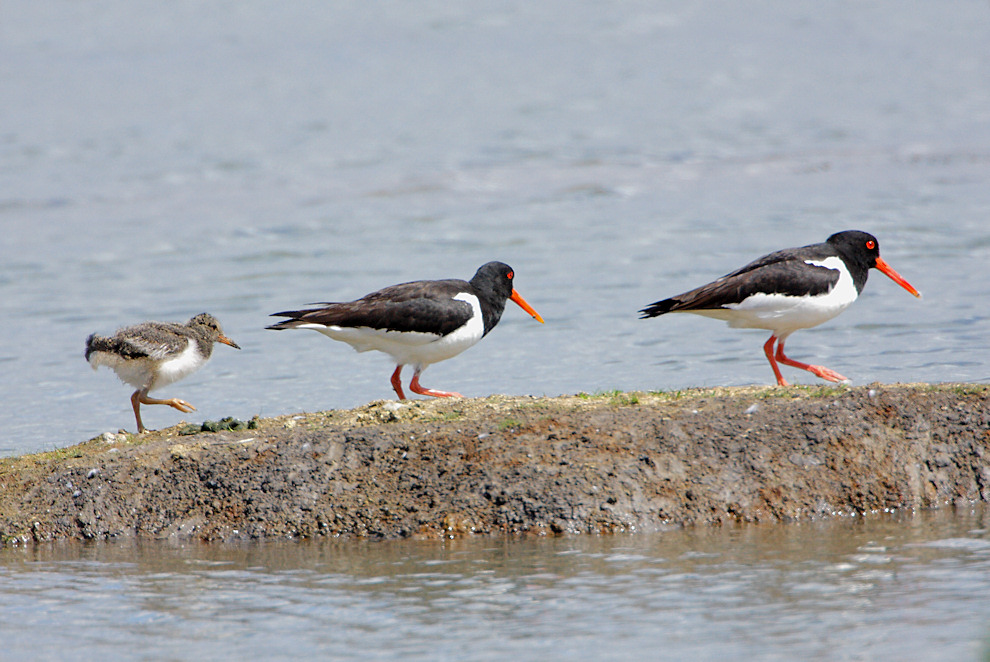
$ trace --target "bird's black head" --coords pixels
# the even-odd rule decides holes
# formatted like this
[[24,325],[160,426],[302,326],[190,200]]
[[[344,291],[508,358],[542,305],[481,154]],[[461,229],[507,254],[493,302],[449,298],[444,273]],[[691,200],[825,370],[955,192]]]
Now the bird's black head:
[[850,230],[833,234],[827,239],[827,243],[833,246],[847,261],[867,269],[876,267],[876,262],[880,255],[878,240],[872,235],[866,232],[855,230]]
[[[866,281],[866,272],[871,268],[878,269],[916,297],[921,297],[920,293],[891,267],[880,255],[878,241],[873,235],[860,231],[844,231],[833,235],[827,239],[827,243],[831,245],[836,249],[851,268],[859,292]],[[855,272],[858,266],[861,276]]]
[[497,324],[500,319],[507,300],[511,299],[539,322],[543,324],[543,319],[513,287],[514,272],[512,268],[505,263],[494,261],[480,267],[470,282],[482,301],[482,309],[484,317],[485,335]]
[[470,281],[471,285],[482,292],[490,293],[503,302],[512,296],[514,272],[510,266],[501,262],[493,261],[487,263],[480,267]]

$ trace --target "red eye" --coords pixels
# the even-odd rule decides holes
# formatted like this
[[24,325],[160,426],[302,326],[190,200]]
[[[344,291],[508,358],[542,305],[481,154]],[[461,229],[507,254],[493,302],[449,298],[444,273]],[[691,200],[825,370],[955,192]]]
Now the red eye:
[[874,241],[869,239],[866,243],[866,245],[867,249],[872,250],[874,249],[876,245]]
[[515,274],[511,271],[509,272],[508,272],[506,276],[509,280],[513,279],[514,275]]

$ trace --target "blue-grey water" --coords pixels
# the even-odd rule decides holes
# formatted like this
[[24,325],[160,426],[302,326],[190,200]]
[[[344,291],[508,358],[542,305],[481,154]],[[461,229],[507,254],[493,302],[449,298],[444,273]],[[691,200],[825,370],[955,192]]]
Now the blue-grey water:
[[888,660],[930,662],[988,659],[990,647],[990,512],[979,509],[776,526],[705,528],[649,534],[526,540],[270,543],[246,545],[159,545],[119,543],[0,550],[0,658],[12,660],[260,660],[301,659],[334,660]]
[[[81,357],[85,336],[147,319],[182,320],[209,310],[244,350],[220,346],[205,369],[160,394],[190,400],[199,410],[187,416],[166,407],[144,407],[147,426],[355,406],[391,395],[388,358],[354,351],[312,332],[266,332],[267,314],[313,301],[352,299],[388,284],[420,278],[468,277],[486,260],[501,259],[516,268],[516,287],[547,320],[540,326],[511,304],[498,328],[477,347],[424,373],[423,384],[476,396],[772,383],[761,346],[767,335],[692,316],[638,320],[638,308],[721,275],[770,250],[820,241],[833,232],[856,227],[878,235],[885,259],[926,295],[919,301],[876,272],[860,300],[836,320],[791,337],[789,354],[834,368],[855,382],[988,381],[990,325],[990,4],[983,1],[830,3],[784,0],[760,2],[211,2],[9,0],[0,5],[0,316],[0,456],[49,450],[134,425],[126,388],[106,370],[94,374]],[[777,658],[875,659],[889,644],[901,659],[935,659],[943,640],[915,648],[920,622],[974,615],[973,605],[941,581],[974,553],[951,545],[913,557],[932,604],[908,620],[851,590],[852,612],[832,611],[847,574],[812,578],[813,590],[769,597],[767,583],[695,563],[689,582],[666,584],[648,562],[594,562],[585,545],[642,546],[647,541],[575,541],[576,553],[538,545],[465,547],[495,573],[476,582],[421,580],[431,598],[410,617],[390,604],[408,594],[363,588],[363,575],[312,575],[272,553],[263,560],[209,562],[237,550],[174,551],[105,547],[37,570],[4,568],[36,601],[5,600],[1,649],[39,630],[138,654],[158,646],[177,660],[201,645],[217,656],[282,650],[283,635],[324,623],[306,642],[339,643],[359,658],[375,634],[384,659],[406,653],[406,633],[427,633],[418,650],[470,658],[497,642],[506,657],[564,642],[575,657],[607,657],[612,639],[639,642],[641,657],[672,644],[675,657],[713,658],[748,642],[755,654],[768,626],[794,645]],[[801,527],[751,532],[763,554],[745,560],[785,584],[803,585],[804,566],[778,561],[773,543],[820,532]],[[477,648],[457,624],[472,613],[529,616],[536,628],[497,629]],[[570,599],[542,591],[542,563],[561,575]],[[971,651],[973,628],[944,635],[956,648]],[[705,533],[683,538],[686,556],[705,553]],[[402,551],[427,569],[435,549]],[[614,583],[636,589],[617,603],[609,600]],[[816,377],[784,368],[793,383],[817,383]],[[611,569],[581,582],[586,563]],[[702,602],[705,595],[727,600],[724,613]],[[281,609],[278,629],[261,616]],[[669,601],[683,608],[650,615]],[[869,623],[885,623],[872,640]]]

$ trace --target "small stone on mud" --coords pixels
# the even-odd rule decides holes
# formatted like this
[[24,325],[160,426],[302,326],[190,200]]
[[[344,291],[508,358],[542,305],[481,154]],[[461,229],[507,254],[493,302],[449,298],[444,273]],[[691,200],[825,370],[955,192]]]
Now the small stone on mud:
[[822,459],[812,455],[805,455],[797,452],[793,452],[788,457],[789,461],[793,464],[800,467],[808,467],[823,465]]

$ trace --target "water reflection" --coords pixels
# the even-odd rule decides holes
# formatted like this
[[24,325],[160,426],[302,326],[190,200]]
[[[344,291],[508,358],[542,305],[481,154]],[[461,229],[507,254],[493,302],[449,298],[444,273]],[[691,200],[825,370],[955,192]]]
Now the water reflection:
[[648,657],[660,646],[677,658],[713,659],[720,656],[777,659],[852,656],[937,660],[941,654],[974,657],[990,621],[990,535],[985,508],[968,511],[892,515],[780,526],[750,526],[678,530],[652,535],[507,540],[399,541],[312,541],[230,545],[173,544],[130,541],[87,545],[63,544],[0,552],[0,588],[7,599],[0,613],[8,653],[36,643],[42,632],[63,643],[80,642],[108,654],[151,644],[179,654],[193,650],[224,660],[250,653],[386,658],[418,654],[481,659],[566,655],[572,659],[619,659],[625,656]]

